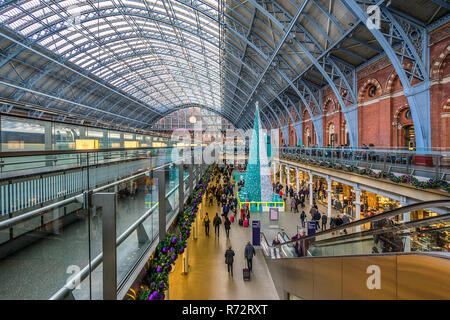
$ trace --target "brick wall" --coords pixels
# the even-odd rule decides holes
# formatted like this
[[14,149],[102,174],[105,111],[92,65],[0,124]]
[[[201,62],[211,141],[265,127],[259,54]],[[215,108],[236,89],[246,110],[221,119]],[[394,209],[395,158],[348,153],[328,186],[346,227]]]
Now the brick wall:
[[[358,71],[357,75],[358,83],[358,139],[359,146],[373,144],[377,147],[386,147],[390,146],[399,147],[405,146],[405,129],[413,124],[412,119],[407,119],[406,116],[409,110],[408,102],[403,93],[403,87],[389,59],[385,56]],[[450,54],[450,22],[430,31],[430,69],[431,77],[430,100],[432,147],[450,148]],[[333,123],[338,136],[337,145],[345,144],[345,118],[340,109],[338,102],[330,87],[323,90],[323,140],[324,146],[329,145],[329,132],[330,124]],[[316,143],[313,125],[306,108],[302,105],[303,121],[303,144],[306,145],[306,132],[309,128],[312,138],[312,146]],[[294,145],[296,140],[295,130],[289,130],[291,136],[289,139],[290,145]],[[404,68],[410,68],[407,63]]]

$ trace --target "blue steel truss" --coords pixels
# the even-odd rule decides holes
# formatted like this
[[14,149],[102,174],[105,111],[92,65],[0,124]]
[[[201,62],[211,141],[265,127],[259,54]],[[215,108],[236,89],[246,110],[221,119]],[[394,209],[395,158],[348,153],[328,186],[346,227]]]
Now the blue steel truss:
[[[340,0],[330,3],[319,0],[229,0],[166,0],[62,1],[0,0],[0,44],[3,49],[0,58],[0,96],[18,102],[38,104],[43,109],[29,114],[41,118],[45,109],[65,112],[58,119],[78,114],[123,126],[147,129],[164,116],[187,106],[199,106],[221,115],[237,127],[251,129],[256,101],[260,102],[261,120],[266,128],[281,128],[287,138],[289,123],[294,126],[299,143],[302,138],[302,109],[306,109],[310,116],[319,146],[323,144],[322,95],[323,88],[330,88],[336,97],[346,120],[352,146],[358,146],[358,121],[356,67],[383,53],[391,60],[402,83],[411,108],[416,132],[417,146],[425,150],[431,146],[429,98],[429,63],[427,26],[407,14],[388,7],[381,0]],[[378,4],[381,11],[381,29],[370,29],[368,7]],[[363,41],[354,35],[358,28],[366,28],[378,43]],[[347,40],[372,54],[343,45]],[[435,0],[436,8],[449,9],[446,2]],[[11,106],[0,105],[3,111],[11,112]]]

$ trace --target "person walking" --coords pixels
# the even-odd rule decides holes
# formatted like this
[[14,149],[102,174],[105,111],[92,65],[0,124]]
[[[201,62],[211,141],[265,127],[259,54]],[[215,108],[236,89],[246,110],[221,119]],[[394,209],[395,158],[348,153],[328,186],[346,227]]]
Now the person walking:
[[229,238],[229,234],[231,226],[231,222],[227,216],[225,219],[224,225],[225,229],[225,230],[227,237],[228,238]]
[[250,241],[248,241],[246,247],[245,245],[244,255],[247,260],[247,265],[250,272],[252,272],[252,262],[253,256],[257,255],[256,254],[255,250]]
[[306,214],[304,210],[302,210],[302,213],[300,215],[301,222],[302,224],[302,228],[306,227],[305,226],[305,224]]
[[218,238],[219,237],[220,225],[222,222],[219,216],[218,217],[218,213],[217,212],[215,218],[214,216],[213,224],[215,228],[215,236],[216,234]]
[[205,232],[206,236],[209,236],[209,234],[210,220],[208,214],[209,213],[206,213],[204,219],[203,217],[203,221],[205,226]]
[[291,212],[293,212],[297,211],[296,208],[297,203],[296,205],[296,199],[293,197],[291,197]]
[[[347,214],[345,212],[342,217],[342,221],[343,223],[341,224],[346,224],[350,223],[350,220]],[[346,233],[347,235],[347,231],[346,229],[343,230],[345,235]]]
[[228,205],[226,199],[225,202],[223,206],[222,216],[224,217],[224,220],[225,222],[228,217],[228,214],[230,209]]
[[327,218],[328,218],[326,214],[324,213],[322,216],[322,226],[321,230],[323,231],[326,230]]
[[235,254],[233,250],[231,244],[226,251],[225,254],[225,263],[227,264],[228,272],[233,278],[233,268],[234,256]]
[[298,207],[299,203],[300,205],[300,200],[297,196],[297,195],[294,196],[295,200],[295,211],[293,211],[298,213],[299,212]]
[[[335,226],[338,227],[342,225],[343,223],[343,221],[341,217],[339,216],[341,215],[337,215],[337,216],[334,223],[335,223]],[[340,232],[340,230],[338,234],[342,233]]]
[[320,227],[319,223],[320,225],[321,216],[319,212],[316,207],[316,210],[313,216],[313,219],[316,223],[316,229],[317,231]]

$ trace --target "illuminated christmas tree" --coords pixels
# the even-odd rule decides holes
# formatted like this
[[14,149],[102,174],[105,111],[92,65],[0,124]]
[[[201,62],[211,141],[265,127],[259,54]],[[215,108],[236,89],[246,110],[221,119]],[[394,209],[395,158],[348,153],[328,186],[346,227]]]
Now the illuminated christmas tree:
[[272,201],[272,196],[273,196],[267,151],[267,139],[262,128],[260,120],[258,103],[256,105],[254,125],[251,142],[246,175],[245,176],[245,185],[241,193],[241,200],[246,201],[267,202]]

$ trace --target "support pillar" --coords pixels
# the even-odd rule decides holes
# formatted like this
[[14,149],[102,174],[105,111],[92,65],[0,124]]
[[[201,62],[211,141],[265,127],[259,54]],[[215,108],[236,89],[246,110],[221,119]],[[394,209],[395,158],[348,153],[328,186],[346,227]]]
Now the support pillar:
[[163,169],[155,172],[156,176],[158,180],[158,191],[159,213],[159,237],[160,241],[164,241],[166,238],[166,203],[165,184],[166,186],[165,179],[165,170]]
[[[355,205],[355,220],[360,220],[360,214],[361,208],[360,195],[361,191],[357,186],[355,189],[354,187],[355,194],[355,198],[356,198],[354,203]],[[356,228],[356,232],[359,232],[360,230],[360,226],[357,226]]]
[[312,172],[309,172],[310,181],[309,182],[309,188],[310,192],[309,201],[311,208],[313,205],[313,176]]
[[296,172],[296,189],[298,195],[299,189],[299,170],[296,166],[295,168]]
[[[406,235],[405,234],[404,248],[404,252],[410,252],[411,250],[411,246],[410,237]],[[410,214],[409,212],[403,214],[403,223],[406,223],[410,221]],[[401,207],[408,205],[406,196],[405,198],[403,195],[400,200]],[[404,228],[403,233],[409,233],[409,230]]]
[[103,265],[103,300],[117,300],[117,264],[116,241],[116,193],[97,193],[92,195],[92,207],[102,207],[102,243]]
[[[45,123],[44,121],[44,149],[48,151],[53,150],[53,144],[52,137],[53,139],[52,128],[52,122],[50,122],[46,121]],[[51,155],[47,155],[46,158],[46,166],[53,166],[54,162],[52,161],[55,156]]]
[[283,165],[280,163],[279,171],[280,173],[280,184],[284,183],[283,182],[282,175],[283,171],[282,167],[283,169]]
[[187,245],[183,254],[183,269],[182,274],[188,274],[189,270],[188,257],[189,259],[188,250],[188,245]]
[[179,214],[182,214],[184,210],[184,166],[183,164],[179,164],[178,167],[179,177],[178,181],[179,185],[178,192],[179,190],[179,199],[178,201],[179,205]]
[[286,185],[288,185],[289,187],[290,183],[290,166],[286,166],[287,172],[287,181]]

